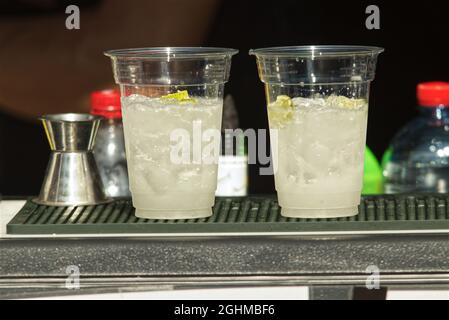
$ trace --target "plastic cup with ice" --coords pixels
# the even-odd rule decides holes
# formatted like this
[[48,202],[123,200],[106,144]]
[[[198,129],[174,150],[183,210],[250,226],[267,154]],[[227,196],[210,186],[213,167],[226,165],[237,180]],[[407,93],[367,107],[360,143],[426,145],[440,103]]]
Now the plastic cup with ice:
[[211,215],[217,181],[217,167],[218,163],[224,84],[228,81],[231,59],[237,50],[222,48],[144,48],[140,49],[113,50],[105,53],[112,59],[115,80],[120,85],[126,150],[132,200],[138,217],[153,219],[185,219],[206,217]]
[[362,187],[364,154],[366,135],[369,91],[370,83],[374,78],[377,56],[384,50],[376,47],[346,46],[301,46],[299,47],[282,47],[250,50],[257,58],[259,76],[265,84],[270,130],[276,130],[278,134],[272,135],[272,153],[275,169],[275,184],[282,215],[289,217],[310,218],[330,218],[357,215]]

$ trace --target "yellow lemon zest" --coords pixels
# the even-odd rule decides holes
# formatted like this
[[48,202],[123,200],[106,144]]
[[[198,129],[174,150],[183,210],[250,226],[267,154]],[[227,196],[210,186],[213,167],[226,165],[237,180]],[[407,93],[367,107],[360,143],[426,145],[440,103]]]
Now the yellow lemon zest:
[[171,93],[160,97],[160,99],[165,100],[176,100],[180,102],[181,104],[190,103],[196,103],[196,99],[190,97],[187,90],[181,90],[183,91],[178,91],[175,93]]
[[357,109],[367,104],[365,99],[361,99],[349,98],[344,96],[340,96],[332,95],[326,98],[328,104],[333,106],[336,107],[348,109]]
[[277,96],[276,101],[268,105],[268,112],[270,123],[273,128],[281,128],[288,124],[292,120],[294,109],[293,111],[294,106],[291,98],[285,95],[281,95]]

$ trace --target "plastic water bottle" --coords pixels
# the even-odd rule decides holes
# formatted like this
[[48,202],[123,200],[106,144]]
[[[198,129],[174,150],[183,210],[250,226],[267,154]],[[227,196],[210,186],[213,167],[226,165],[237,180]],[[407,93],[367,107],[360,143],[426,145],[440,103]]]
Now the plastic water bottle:
[[125,149],[124,136],[121,110],[120,93],[115,90],[104,90],[91,93],[91,113],[95,115],[99,115],[104,117],[100,125],[96,138],[94,149],[94,154],[106,194],[110,197],[128,197],[130,196]]
[[397,133],[384,155],[383,162],[384,188],[386,193],[432,192],[439,193],[445,193],[449,191],[449,83],[441,82],[420,83],[417,88],[417,95],[420,114]]

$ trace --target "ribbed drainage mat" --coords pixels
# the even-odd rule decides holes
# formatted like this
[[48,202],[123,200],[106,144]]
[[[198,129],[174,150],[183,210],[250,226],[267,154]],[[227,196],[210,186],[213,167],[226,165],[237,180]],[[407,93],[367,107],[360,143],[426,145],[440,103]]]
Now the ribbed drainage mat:
[[83,234],[116,233],[203,233],[270,232],[368,231],[449,230],[449,196],[439,195],[423,195],[417,196],[382,196],[364,197],[359,208],[359,215],[353,217],[333,219],[295,219],[282,217],[275,197],[217,198],[213,216],[203,219],[175,220],[151,220],[136,218],[134,214],[134,210],[129,200],[120,200],[107,204],[95,206],[57,207],[42,206],[29,201],[25,205],[7,226],[7,233],[12,234]]

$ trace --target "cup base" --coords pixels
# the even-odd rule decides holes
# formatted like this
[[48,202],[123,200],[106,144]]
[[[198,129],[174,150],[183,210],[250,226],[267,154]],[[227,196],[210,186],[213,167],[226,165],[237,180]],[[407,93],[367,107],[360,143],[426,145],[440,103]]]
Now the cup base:
[[347,217],[354,216],[358,214],[358,207],[339,208],[317,209],[309,209],[287,208],[283,207],[281,210],[281,215],[285,217],[294,218],[334,218]]
[[286,217],[297,218],[333,218],[354,216],[358,214],[358,206],[360,202],[360,192],[320,193],[287,193],[278,191],[278,199],[281,210],[281,215]]
[[178,193],[154,194],[148,193],[146,194],[132,193],[132,199],[133,205],[136,209],[135,212],[135,217],[150,219],[188,219],[203,218],[211,216],[215,198],[213,193]]
[[191,219],[211,217],[212,213],[212,208],[206,209],[195,210],[175,211],[148,210],[136,208],[135,212],[135,216],[139,218],[150,219],[161,219],[165,220],[176,219]]

